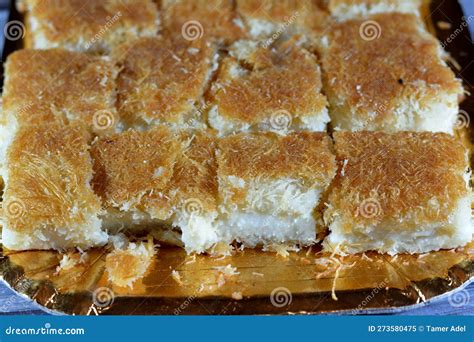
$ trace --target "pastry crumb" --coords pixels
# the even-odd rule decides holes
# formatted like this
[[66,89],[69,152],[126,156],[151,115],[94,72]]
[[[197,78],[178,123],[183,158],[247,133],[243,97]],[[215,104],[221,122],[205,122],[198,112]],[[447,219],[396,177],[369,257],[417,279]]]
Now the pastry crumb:
[[172,270],[171,275],[171,276],[176,282],[177,283],[181,286],[183,285],[183,283],[181,279],[181,276],[179,272],[175,270]]
[[218,266],[214,268],[215,270],[219,272],[218,276],[217,277],[217,284],[218,288],[222,287],[226,282],[228,280],[232,277],[241,273],[237,272],[237,268],[229,264],[230,265],[222,266]]
[[130,242],[124,249],[116,249],[106,256],[106,269],[108,273],[110,282],[118,286],[132,288],[135,282],[143,278],[151,263],[155,254],[153,239],[149,236],[148,241],[138,242]]
[[240,292],[233,292],[232,294],[232,298],[235,300],[242,300],[243,298],[242,293]]
[[448,30],[452,28],[452,27],[451,23],[444,21],[438,21],[437,24],[438,28],[442,29],[443,30]]
[[295,245],[294,245],[283,243],[279,244],[270,244],[264,247],[263,251],[269,251],[276,252],[277,255],[282,257],[284,258],[288,258],[290,254],[289,252],[298,252],[300,249]]

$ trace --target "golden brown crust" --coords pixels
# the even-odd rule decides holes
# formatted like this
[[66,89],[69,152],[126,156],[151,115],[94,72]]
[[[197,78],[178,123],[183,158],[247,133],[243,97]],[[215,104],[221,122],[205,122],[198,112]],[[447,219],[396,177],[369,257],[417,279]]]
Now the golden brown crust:
[[218,206],[216,202],[218,193],[217,176],[217,163],[215,154],[216,148],[216,140],[214,136],[205,132],[183,132],[180,139],[185,142],[186,147],[182,153],[178,155],[172,178],[167,191],[171,200],[175,207],[181,207],[190,201],[195,200],[205,212],[216,211]]
[[456,80],[453,73],[442,61],[438,53],[439,46],[436,39],[424,31],[416,16],[407,14],[392,13],[372,16],[369,21],[363,20],[351,20],[335,26],[327,35],[329,47],[322,49],[322,61],[326,94],[335,111],[345,112],[349,108],[355,112],[355,119],[363,120],[381,126],[386,122],[393,120],[395,109],[399,103],[410,95],[418,94],[418,100],[422,106],[436,98],[442,94],[463,94],[460,82]]
[[282,22],[288,19],[289,17],[297,12],[301,12],[303,8],[311,2],[310,0],[306,1],[282,0],[284,1],[274,0],[237,0],[237,7],[239,12],[246,17],[254,19],[273,20],[278,22]]
[[34,125],[49,122],[65,123],[69,121],[78,121],[86,124],[93,131],[101,134],[113,131],[118,121],[115,109],[115,84],[116,70],[112,63],[102,58],[58,49],[46,50],[30,50],[26,49],[17,51],[9,56],[6,63],[6,77],[3,95],[3,109],[6,116],[15,119],[19,125]]
[[93,186],[95,191],[101,196],[106,206],[140,208],[142,198],[154,192],[161,193],[165,190],[173,174],[173,170],[177,154],[181,152],[182,148],[180,142],[174,136],[173,132],[165,127],[161,127],[144,132],[130,131],[99,139],[92,144],[91,153],[94,163],[94,173]]
[[173,34],[180,35],[190,40],[198,39],[215,40],[222,41],[228,44],[238,39],[245,37],[245,33],[243,28],[239,21],[236,11],[234,10],[232,0],[196,0],[192,1],[184,0],[163,0],[161,4],[163,25],[165,29],[169,31]]
[[91,151],[94,162],[94,176],[93,185],[95,190],[103,199],[107,207],[119,207],[135,209],[151,212],[154,217],[168,219],[173,208],[180,208],[190,200],[196,200],[204,211],[216,210],[217,184],[216,175],[215,142],[213,137],[204,132],[176,132],[164,127],[159,127],[145,132],[129,131],[106,138],[99,139],[93,143]]
[[220,178],[229,176],[233,176],[247,180],[259,178],[268,179],[290,178],[303,180],[309,187],[314,185],[327,186],[330,182],[336,170],[335,158],[331,150],[331,139],[324,133],[300,132],[282,136],[272,133],[238,134],[226,137],[220,140],[218,146],[219,151],[218,158],[218,173]]
[[115,57],[122,69],[117,79],[118,93],[118,107],[120,115],[128,125],[142,124],[152,122],[178,124],[184,125],[189,115],[194,109],[194,103],[199,101],[205,89],[208,77],[211,71],[214,50],[213,46],[203,40],[189,42],[182,38],[176,38],[160,36],[155,38],[143,38],[122,46],[115,51]]
[[106,52],[112,47],[134,37],[157,34],[158,28],[158,13],[156,4],[151,0],[117,0],[95,1],[73,0],[42,0],[33,2],[35,6],[31,6],[30,17],[35,23],[34,46],[38,48],[59,47],[83,51],[92,49]]
[[[293,44],[286,44],[271,51],[262,47],[256,48],[249,59],[240,62],[233,57],[226,58],[223,62],[217,79],[212,89],[212,98],[218,109],[220,115],[225,118],[251,124],[257,124],[270,119],[275,112],[285,112],[291,115],[291,120],[297,121],[305,116],[319,114],[325,109],[327,102],[326,97],[321,94],[321,73],[314,57],[307,51]],[[231,69],[241,68],[242,72],[237,76],[231,74]]]
[[70,227],[80,227],[90,223],[90,217],[99,213],[100,209],[100,200],[93,192],[89,184],[92,174],[92,165],[88,149],[89,134],[82,126],[76,125],[64,126],[56,124],[43,125],[20,128],[9,148],[7,156],[8,178],[4,206],[4,217],[7,227],[11,230],[26,233],[42,228],[46,228],[54,230]]
[[[469,195],[463,175],[467,166],[466,151],[461,142],[449,135],[442,133],[419,133],[405,132],[394,134],[378,132],[337,132],[335,136],[335,147],[340,170],[335,179],[329,199],[330,204],[342,219],[347,230],[356,223],[375,223],[387,220],[394,223],[394,229],[400,222],[418,224],[431,223],[446,219],[457,204],[457,200]],[[371,210],[370,215],[364,214],[364,210]],[[371,209],[365,207],[372,205]]]

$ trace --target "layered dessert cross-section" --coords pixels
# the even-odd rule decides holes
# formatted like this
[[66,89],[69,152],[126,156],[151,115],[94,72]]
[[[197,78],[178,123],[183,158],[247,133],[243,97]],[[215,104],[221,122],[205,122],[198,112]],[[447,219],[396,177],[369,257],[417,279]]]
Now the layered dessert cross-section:
[[105,211],[103,227],[110,232],[150,232],[164,242],[175,244],[183,244],[188,252],[203,252],[218,241],[214,224],[217,214],[217,189],[215,153],[215,143],[212,136],[204,132],[177,132],[164,127],[158,127],[144,132],[130,131],[99,139],[93,143],[91,151],[94,162],[94,189],[102,199]]
[[51,124],[21,127],[9,145],[5,166],[5,191],[3,199],[3,215],[2,244],[9,250],[53,249],[60,250],[77,247],[85,249],[106,244],[109,236],[102,231],[100,218],[101,208],[100,198],[94,194],[90,184],[92,177],[92,163],[89,153],[89,133],[81,125],[70,125]]
[[331,141],[325,133],[301,132],[283,136],[273,133],[235,134],[219,140],[218,153],[219,213],[218,229],[221,240],[225,242],[238,241],[248,248],[260,245],[287,244],[310,245],[316,241],[316,233],[319,220],[318,206],[336,171],[335,158],[331,151]]
[[337,159],[340,167],[328,199],[328,207],[323,215],[331,233],[324,241],[326,250],[344,253],[355,253],[370,250],[391,254],[404,253],[422,253],[442,249],[456,248],[471,241],[473,233],[471,221],[471,193],[469,187],[470,174],[466,149],[455,137],[442,133],[413,133],[407,132],[392,134],[380,132],[339,132],[334,134]]

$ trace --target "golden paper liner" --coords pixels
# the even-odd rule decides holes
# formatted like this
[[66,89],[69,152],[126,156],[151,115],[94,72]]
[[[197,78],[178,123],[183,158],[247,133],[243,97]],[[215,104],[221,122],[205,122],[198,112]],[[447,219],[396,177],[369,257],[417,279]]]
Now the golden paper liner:
[[[474,265],[474,242],[464,248],[417,255],[399,255],[393,257],[371,253],[338,258],[308,249],[292,253],[286,258],[257,250],[245,250],[228,257],[189,256],[180,248],[160,248],[154,258],[144,277],[135,282],[132,288],[119,287],[110,282],[105,266],[106,249],[96,249],[89,251],[87,260],[67,270],[60,270],[58,266],[62,257],[58,252],[46,251],[4,252],[0,260],[1,273],[5,281],[18,292],[25,294],[46,308],[72,314],[267,314],[310,313],[328,313],[346,310],[362,311],[380,308],[389,309],[420,303],[455,289],[473,277]],[[223,269],[229,265],[239,274],[228,275]]]

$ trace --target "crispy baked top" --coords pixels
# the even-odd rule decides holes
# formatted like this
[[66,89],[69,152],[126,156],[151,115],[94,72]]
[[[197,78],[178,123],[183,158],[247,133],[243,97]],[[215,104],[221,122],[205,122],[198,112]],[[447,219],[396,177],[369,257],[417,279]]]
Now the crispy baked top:
[[335,105],[344,105],[353,108],[358,118],[382,122],[393,115],[394,110],[400,102],[408,104],[410,98],[416,97],[422,104],[436,99],[441,93],[462,94],[461,83],[455,78],[453,73],[440,58],[440,48],[436,39],[422,29],[422,25],[415,15],[392,13],[372,16],[370,20],[353,20],[338,24],[327,34],[328,47],[322,49],[322,65],[325,72],[325,81],[329,100]]
[[295,121],[304,116],[318,114],[324,109],[327,103],[326,97],[321,94],[321,73],[314,56],[304,49],[294,44],[285,44],[274,49],[270,50],[263,47],[258,47],[244,59],[240,61],[233,57],[226,58],[223,62],[217,79],[212,90],[212,95],[214,102],[218,107],[219,114],[227,119],[236,120],[251,124],[258,123],[266,119],[270,119],[275,112],[285,112],[291,115],[291,119]]
[[95,191],[104,199],[107,206],[130,208],[151,211],[155,217],[166,219],[173,207],[178,208],[197,205],[201,211],[215,210],[216,206],[217,188],[215,152],[215,142],[213,137],[205,132],[179,131],[173,131],[165,127],[160,127],[145,132],[129,131],[109,137],[99,139],[93,143],[91,151],[94,162],[94,169],[95,173],[93,183]]
[[233,5],[233,0],[196,0],[192,1],[186,0],[163,0],[161,6],[162,12],[163,27],[174,34],[180,35],[189,40],[196,40],[200,39],[221,41],[228,43],[245,37],[245,31],[242,23],[238,17]]
[[310,0],[241,0],[237,0],[237,5],[238,11],[248,18],[259,19],[273,21],[284,21],[286,20],[297,12],[303,12],[306,6],[310,6],[312,1]]
[[30,124],[34,125],[49,122],[56,122],[63,123],[77,120],[85,124],[97,133],[104,133],[112,131],[118,122],[115,111],[115,84],[116,70],[112,63],[106,58],[90,56],[86,54],[57,49],[45,50],[33,50],[26,49],[16,51],[8,57],[6,64],[6,76],[3,95],[3,111],[8,116],[14,116],[20,125]]
[[76,125],[64,126],[57,124],[47,124],[20,128],[10,146],[7,155],[7,163],[8,183],[4,197],[3,209],[8,228],[16,231],[27,232],[43,226],[53,230],[60,229],[65,229],[69,226],[79,226],[90,223],[90,216],[98,213],[100,209],[100,201],[89,186],[89,182],[92,175],[92,165],[88,149],[89,134],[82,126]]
[[335,158],[331,150],[331,140],[325,133],[299,132],[283,136],[273,133],[238,134],[219,139],[218,170],[219,177],[233,176],[247,180],[260,178],[265,179],[274,179],[285,178],[302,179],[309,186],[316,185],[320,186],[329,184],[336,170]]
[[216,148],[216,140],[214,136],[202,131],[203,132],[182,132],[181,139],[185,142],[185,146],[184,152],[178,155],[173,176],[170,183],[168,193],[175,206],[190,206],[194,200],[198,210],[211,211],[215,211],[217,207],[217,196],[218,192],[217,177],[217,163],[215,154]]
[[188,41],[181,37],[160,36],[155,38],[142,38],[120,47],[115,52],[115,57],[122,68],[117,80],[118,92],[118,110],[123,120],[129,124],[142,124],[156,121],[164,123],[183,123],[186,114],[192,111],[194,103],[198,101],[203,94],[211,69],[215,48],[204,40]]
[[95,191],[104,199],[106,206],[127,207],[132,207],[140,204],[143,196],[147,195],[154,191],[159,192],[165,190],[172,176],[176,157],[182,150],[181,142],[174,136],[172,131],[164,127],[160,127],[145,132],[129,131],[96,140],[92,145],[91,152],[94,163],[94,173],[93,186]]
[[68,44],[92,42],[96,35],[101,39],[106,39],[110,37],[114,40],[120,41],[124,31],[135,32],[139,33],[144,30],[157,31],[158,12],[156,4],[151,0],[108,0],[104,1],[86,0],[37,0],[28,6],[31,10],[29,15],[38,25],[35,33],[40,33],[50,42],[63,45]]
[[348,228],[355,222],[378,222],[385,219],[395,222],[425,223],[436,222],[446,218],[452,211],[460,198],[469,195],[463,175],[468,164],[466,150],[458,139],[443,133],[417,133],[405,132],[394,134],[378,132],[339,132],[334,134],[337,159],[340,167],[329,198],[331,205],[342,217]]

